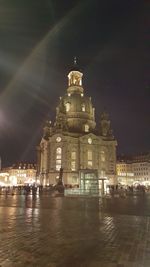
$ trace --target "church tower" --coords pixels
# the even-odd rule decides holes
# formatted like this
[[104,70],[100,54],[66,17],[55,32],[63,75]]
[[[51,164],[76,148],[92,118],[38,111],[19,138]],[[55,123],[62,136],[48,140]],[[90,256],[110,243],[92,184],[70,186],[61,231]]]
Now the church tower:
[[[78,186],[83,186],[89,189],[93,186],[89,181],[90,177],[94,177],[95,174],[98,179],[104,178],[107,180],[107,184],[116,184],[116,147],[117,143],[112,134],[108,114],[102,113],[100,119],[100,124],[96,128],[95,113],[95,109],[92,104],[91,97],[87,96],[82,85],[83,74],[77,64],[76,58],[75,57],[73,66],[68,73],[68,86],[65,94],[60,98],[58,106],[56,108],[56,118],[54,123],[46,122],[44,129],[43,136],[38,147],[38,174],[41,182],[44,186],[50,184],[56,184],[59,178],[59,172],[60,168],[63,168],[63,181],[65,185]],[[83,177],[89,177],[83,183]]]
[[81,133],[94,131],[96,125],[95,118],[95,110],[92,105],[91,98],[84,95],[84,90],[82,84],[82,80],[83,74],[79,69],[75,59],[74,64],[74,65],[69,72],[68,77],[68,85],[67,92],[64,96],[60,98],[60,100],[59,104],[56,109],[56,128],[60,128],[64,130],[68,130],[70,132],[75,133],[80,137]]

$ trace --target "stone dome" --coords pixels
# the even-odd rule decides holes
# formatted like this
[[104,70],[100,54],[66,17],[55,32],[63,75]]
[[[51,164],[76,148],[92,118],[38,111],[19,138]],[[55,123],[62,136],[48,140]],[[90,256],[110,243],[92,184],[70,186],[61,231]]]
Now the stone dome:
[[94,114],[94,110],[92,106],[91,99],[92,98],[85,96],[81,96],[83,95],[75,93],[68,96],[64,97],[64,105],[66,108],[66,116],[68,127],[69,129],[74,131],[77,132],[77,131],[82,132],[88,132],[94,130],[96,124],[95,121]]

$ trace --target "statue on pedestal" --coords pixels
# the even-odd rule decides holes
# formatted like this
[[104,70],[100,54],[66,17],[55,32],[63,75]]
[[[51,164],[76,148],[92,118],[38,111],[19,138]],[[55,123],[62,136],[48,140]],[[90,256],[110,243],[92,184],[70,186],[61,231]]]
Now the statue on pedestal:
[[59,192],[57,193],[62,193],[60,194],[64,193],[64,186],[62,181],[63,173],[63,168],[60,168],[59,174],[59,178],[57,183],[55,187],[55,190]]

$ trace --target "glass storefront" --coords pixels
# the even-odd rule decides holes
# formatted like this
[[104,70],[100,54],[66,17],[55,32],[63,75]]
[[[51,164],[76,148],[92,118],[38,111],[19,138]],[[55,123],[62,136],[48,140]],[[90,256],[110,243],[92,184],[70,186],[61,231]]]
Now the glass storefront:
[[80,173],[80,189],[82,194],[97,195],[99,195],[99,182],[97,170],[81,170]]

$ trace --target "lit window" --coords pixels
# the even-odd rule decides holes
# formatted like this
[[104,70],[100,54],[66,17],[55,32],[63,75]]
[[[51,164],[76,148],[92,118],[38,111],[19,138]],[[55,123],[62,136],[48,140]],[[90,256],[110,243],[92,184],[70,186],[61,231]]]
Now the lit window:
[[62,150],[59,146],[56,150],[56,170],[58,170],[59,171],[61,167],[62,151]]
[[88,161],[88,167],[92,167],[92,161]]
[[66,111],[67,113],[70,109],[70,103],[66,103]]
[[88,150],[87,159],[88,157],[88,167],[92,167],[92,151],[90,150]]
[[76,170],[76,163],[77,162],[73,161],[71,163],[71,170],[74,171]]
[[73,151],[71,153],[71,170],[74,171],[76,170],[76,153],[77,152]]
[[57,152],[57,154],[61,154],[62,150],[59,146],[56,150]]
[[74,150],[71,154],[71,159],[74,160],[76,159],[76,152]]
[[101,160],[103,163],[105,160],[105,152],[103,151],[100,152]]
[[82,111],[85,112],[85,104],[82,104]]
[[101,177],[105,177],[105,170],[101,170]]
[[88,143],[91,144],[92,144],[92,139],[90,138],[88,138]]
[[56,142],[61,142],[61,137],[57,137],[56,140]]
[[92,151],[90,150],[88,150],[88,160],[92,160]]
[[85,129],[85,132],[89,132],[89,125],[87,124],[84,125]]
[[56,154],[56,159],[61,159],[61,154]]

